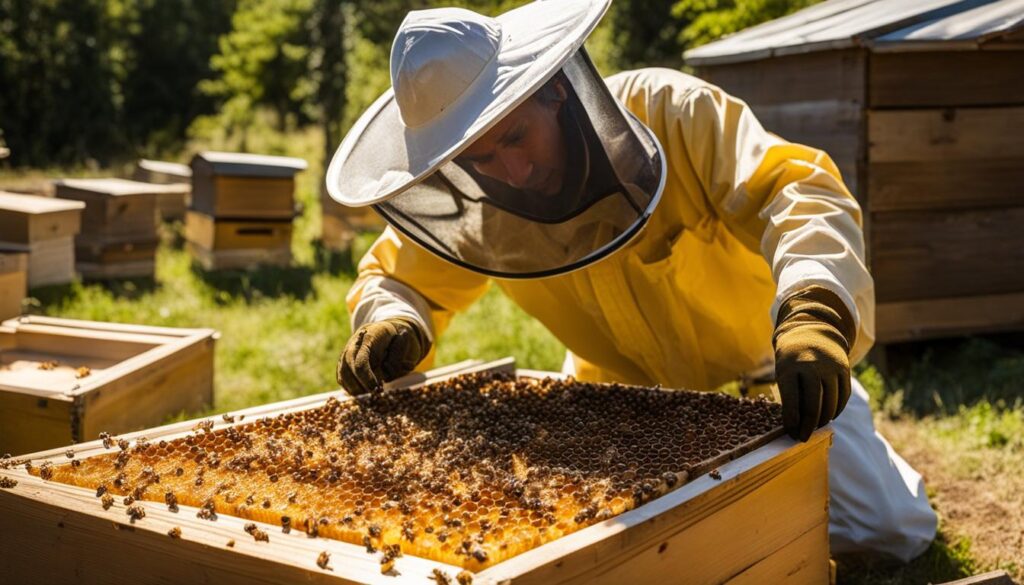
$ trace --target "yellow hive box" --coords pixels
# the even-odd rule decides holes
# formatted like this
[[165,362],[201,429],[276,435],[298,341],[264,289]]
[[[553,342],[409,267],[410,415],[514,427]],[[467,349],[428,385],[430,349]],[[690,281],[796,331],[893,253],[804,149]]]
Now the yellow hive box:
[[[742,448],[705,461],[716,468],[695,467],[688,483],[642,505],[463,576],[475,583],[663,583],[669,577],[692,583],[820,583],[828,581],[827,492],[827,451],[832,434],[826,429],[817,432],[808,443],[797,444],[773,431]],[[300,529],[283,532],[280,525],[257,522],[221,513],[214,522],[197,518],[197,508],[181,504],[175,512],[162,502],[112,500],[104,510],[94,490],[44,480],[32,474],[76,460],[87,470],[90,456],[120,453],[111,439],[106,449],[100,441],[31,455],[32,473],[17,465],[0,473],[18,484],[0,490],[0,555],[12,578],[58,582],[186,582],[205,579],[222,583],[428,583],[438,571],[453,582],[463,567],[406,554],[382,575],[380,553],[370,553],[362,546],[326,538],[311,538]],[[340,391],[245,410],[207,421],[181,423],[119,437],[134,444],[163,445],[209,433],[232,433],[256,420],[331,406],[343,406],[352,399]],[[433,383],[466,370],[458,366],[426,376]],[[481,367],[486,370],[510,370],[515,366],[509,360]],[[523,381],[551,374],[519,370]],[[395,385],[409,388],[422,376]]]

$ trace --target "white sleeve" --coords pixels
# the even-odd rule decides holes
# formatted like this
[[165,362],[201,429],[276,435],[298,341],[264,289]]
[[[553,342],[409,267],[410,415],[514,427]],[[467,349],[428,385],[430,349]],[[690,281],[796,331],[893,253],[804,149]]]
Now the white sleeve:
[[394,279],[384,276],[368,276],[362,286],[362,293],[351,315],[352,331],[367,323],[379,321],[395,317],[407,317],[420,324],[433,344],[434,334],[429,304],[421,295],[411,288]]

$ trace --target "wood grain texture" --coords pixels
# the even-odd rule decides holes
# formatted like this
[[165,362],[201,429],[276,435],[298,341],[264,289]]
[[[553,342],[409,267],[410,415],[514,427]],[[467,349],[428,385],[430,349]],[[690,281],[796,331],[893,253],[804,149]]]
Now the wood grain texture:
[[1024,60],[1024,50],[1000,51],[943,51],[879,53],[870,55],[869,74],[869,107],[874,108],[945,107],[982,106],[1024,104],[1024,76],[1021,71]]
[[294,179],[290,177],[245,177],[206,175],[194,175],[191,199],[191,209],[216,217],[279,219],[293,218],[295,212],[294,192],[295,186]]
[[796,102],[833,100],[866,103],[865,77],[866,73],[866,53],[862,50],[825,51],[777,57],[747,62],[698,68],[698,75],[752,105],[792,103]]
[[873,163],[868,168],[869,180],[867,190],[868,211],[874,212],[908,210],[961,209],[1016,206],[1024,203],[1024,158],[1000,157],[986,157],[971,160],[945,161],[904,161]]
[[893,343],[991,332],[1024,330],[1024,291],[1006,294],[970,296],[951,298],[879,303],[876,308],[876,336],[878,343]]
[[253,249],[271,249],[290,248],[293,226],[290,218],[286,220],[234,219],[218,218],[197,212],[191,211],[186,214],[186,227],[185,234],[187,241],[206,249],[214,251]]
[[1024,236],[1020,226],[1024,224],[1024,207],[952,211],[904,211],[872,214],[871,249],[871,271],[875,279],[877,301],[883,302],[1003,293],[1024,291]]
[[957,161],[993,158],[1024,160],[1024,141],[1020,138],[1024,133],[1024,107],[978,108],[920,109],[891,111],[868,110],[868,159],[872,163],[911,161],[939,161],[955,165]]

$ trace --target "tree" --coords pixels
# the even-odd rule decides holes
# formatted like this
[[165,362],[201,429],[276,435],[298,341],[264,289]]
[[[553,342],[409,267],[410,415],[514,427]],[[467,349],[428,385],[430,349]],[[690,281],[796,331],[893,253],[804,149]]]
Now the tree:
[[672,13],[675,17],[689,23],[682,31],[679,38],[689,48],[695,47],[757,24],[778,18],[817,3],[822,0],[679,0],[673,8]]

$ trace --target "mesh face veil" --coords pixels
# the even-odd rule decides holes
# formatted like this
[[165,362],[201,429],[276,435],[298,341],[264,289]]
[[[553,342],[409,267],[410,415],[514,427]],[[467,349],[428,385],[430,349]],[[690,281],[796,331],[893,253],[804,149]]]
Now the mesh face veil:
[[[392,226],[422,246],[446,260],[475,271],[500,278],[535,278],[566,273],[597,261],[626,244],[641,229],[657,205],[664,185],[665,165],[660,146],[651,132],[621,107],[612,96],[582,48],[556,74],[567,94],[557,116],[566,151],[561,190],[552,194],[516,188],[481,173],[459,156],[441,165],[434,173],[401,193],[373,206]],[[345,166],[361,164],[359,156],[348,159]],[[394,133],[402,133],[401,123],[395,123]]]

